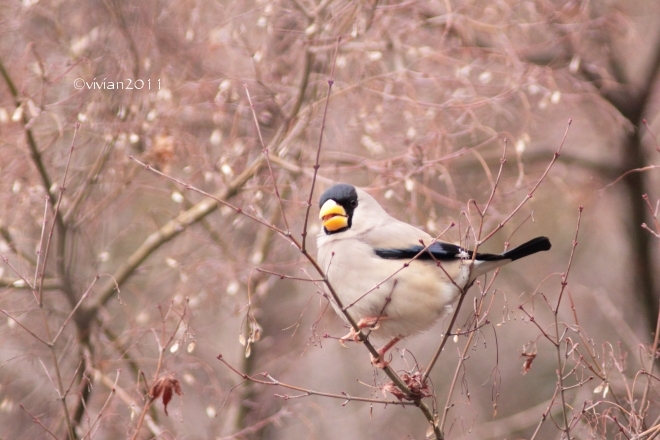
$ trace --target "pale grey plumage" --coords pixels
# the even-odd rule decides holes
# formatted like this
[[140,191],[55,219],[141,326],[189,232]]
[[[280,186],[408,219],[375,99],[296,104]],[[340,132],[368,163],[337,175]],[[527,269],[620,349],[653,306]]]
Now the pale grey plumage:
[[[426,330],[436,321],[450,312],[462,289],[469,286],[477,277],[517,259],[538,251],[550,249],[550,242],[541,236],[512,251],[501,255],[479,254],[471,270],[468,252],[453,245],[446,244],[454,253],[440,255],[447,257],[441,261],[442,268],[438,267],[435,257],[415,260],[404,268],[409,258],[383,258],[383,255],[410,255],[417,252],[409,249],[421,249],[421,242],[427,245],[433,242],[433,237],[418,228],[393,218],[366,192],[348,185],[341,184],[328,189],[321,198],[321,216],[326,224],[339,229],[329,230],[324,227],[323,231],[317,238],[318,262],[326,272],[344,307],[357,322],[362,319],[382,317],[372,334],[385,338],[402,338]],[[344,317],[337,305],[333,304],[339,316]],[[357,197],[357,206],[351,200]],[[331,204],[335,208],[327,209]]]

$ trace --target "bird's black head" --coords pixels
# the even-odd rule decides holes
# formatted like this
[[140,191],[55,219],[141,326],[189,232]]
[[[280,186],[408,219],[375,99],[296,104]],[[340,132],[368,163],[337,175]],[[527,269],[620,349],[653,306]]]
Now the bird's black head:
[[350,228],[352,224],[352,219],[355,208],[358,206],[358,195],[355,187],[347,184],[338,184],[331,187],[322,194],[319,202],[320,212],[319,217],[322,221],[325,233],[330,234],[341,232]]

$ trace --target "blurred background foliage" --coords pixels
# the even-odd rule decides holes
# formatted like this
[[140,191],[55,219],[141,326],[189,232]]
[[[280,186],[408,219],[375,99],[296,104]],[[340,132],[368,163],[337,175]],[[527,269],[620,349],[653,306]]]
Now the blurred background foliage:
[[[491,193],[503,153],[506,160],[484,231],[494,229],[522,201],[544,172],[572,120],[562,153],[530,202],[480,249],[495,252],[538,235],[549,235],[554,249],[504,269],[488,293],[489,321],[471,342],[452,397],[447,395],[466,336],[450,342],[431,376],[441,415],[448,401],[446,438],[531,438],[556,391],[557,356],[520,304],[547,330],[553,316],[542,296],[555,303],[573,246],[579,205],[585,207],[565,298],[558,315],[568,338],[582,333],[606,376],[606,386],[574,353],[565,355],[572,388],[566,391],[576,438],[626,438],[653,427],[660,411],[657,379],[651,381],[646,422],[633,417],[647,379],[631,382],[642,368],[650,369],[647,352],[656,327],[660,289],[660,241],[651,231],[660,194],[658,92],[660,65],[660,5],[652,1],[347,1],[333,0],[125,2],[120,1],[2,0],[0,4],[0,255],[0,437],[10,439],[59,438],[124,438],[424,438],[427,425],[418,410],[313,397],[282,399],[290,391],[247,383],[216,359],[218,355],[248,374],[266,371],[280,381],[319,391],[382,398],[383,373],[374,371],[362,346],[342,350],[334,339],[346,330],[329,308],[318,284],[283,279],[258,270],[316,278],[311,265],[279,234],[139,165],[131,157],[284,228],[256,124],[264,139],[293,236],[301,237],[321,131],[323,143],[309,229],[309,247],[314,251],[318,194],[332,182],[346,181],[367,188],[394,215],[436,235],[455,222],[442,239],[465,243],[468,221],[478,221],[472,200],[483,206]],[[443,331],[442,324],[399,345],[408,352],[392,361],[399,372],[427,362]],[[146,422],[137,429],[147,390],[157,375],[177,378],[184,394],[173,398],[166,417],[160,404],[149,406]],[[541,426],[537,438],[562,437],[557,400],[549,418]],[[459,328],[472,316],[474,287],[459,318]],[[531,369],[523,375],[523,354],[537,353]],[[330,78],[334,81],[324,128],[323,113]],[[249,340],[256,327],[262,338]]]

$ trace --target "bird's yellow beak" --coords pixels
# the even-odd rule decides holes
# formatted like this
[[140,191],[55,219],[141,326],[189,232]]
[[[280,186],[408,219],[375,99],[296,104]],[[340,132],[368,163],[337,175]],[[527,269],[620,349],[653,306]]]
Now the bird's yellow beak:
[[323,225],[326,230],[332,232],[348,227],[348,217],[344,208],[333,200],[329,198],[323,205],[320,210],[319,217]]

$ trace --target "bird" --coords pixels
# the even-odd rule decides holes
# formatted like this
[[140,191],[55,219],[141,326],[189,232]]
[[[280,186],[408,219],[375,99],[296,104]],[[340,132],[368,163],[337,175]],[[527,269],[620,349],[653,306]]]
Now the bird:
[[[458,245],[438,240],[420,229],[393,217],[368,193],[350,184],[340,183],[329,187],[319,198],[319,218],[323,227],[317,238],[317,261],[334,290],[339,301],[331,300],[332,305],[338,315],[348,323],[344,313],[349,313],[361,331],[388,341],[371,360],[376,367],[385,368],[389,362],[385,360],[386,353],[400,340],[428,329],[438,320],[452,312],[454,302],[481,276],[513,261],[552,248],[548,237],[540,236],[501,254],[475,253]],[[360,342],[359,333],[351,326],[351,331],[340,339],[340,344],[352,340]]]

